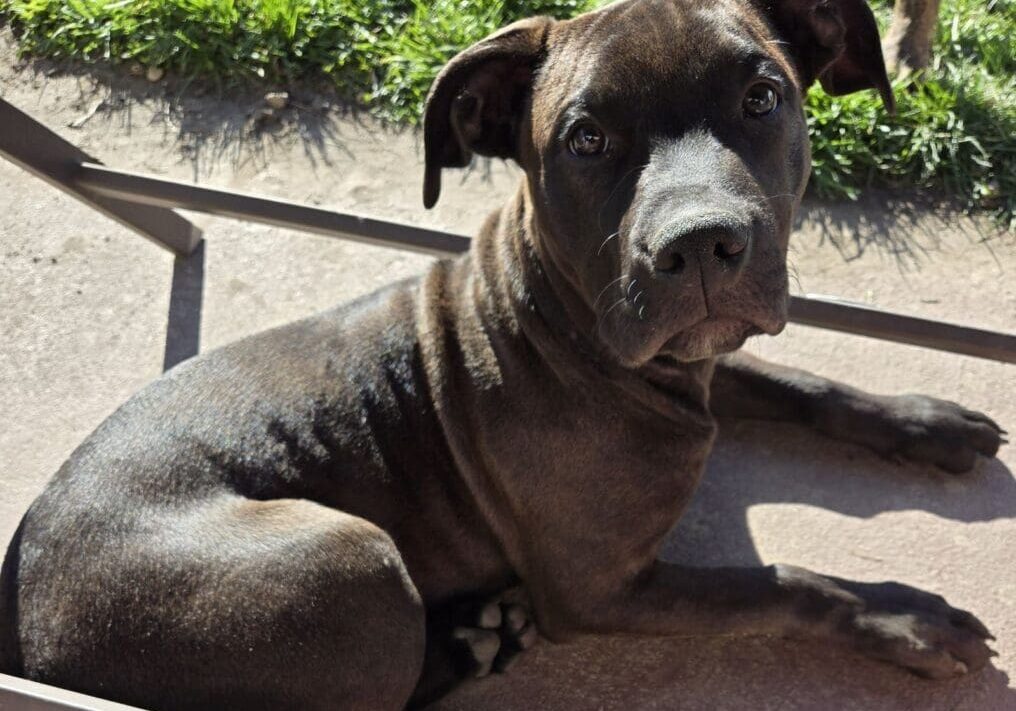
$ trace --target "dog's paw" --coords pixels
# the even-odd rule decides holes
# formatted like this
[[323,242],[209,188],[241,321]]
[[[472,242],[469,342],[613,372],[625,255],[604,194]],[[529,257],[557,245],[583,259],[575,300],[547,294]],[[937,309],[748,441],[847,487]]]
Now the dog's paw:
[[503,673],[515,662],[521,652],[531,647],[537,641],[538,633],[527,609],[521,604],[499,600],[495,600],[486,603],[465,605],[456,612],[456,625],[452,631],[452,638],[456,644],[457,666],[463,671],[463,675],[477,678],[486,676],[493,672]]
[[799,617],[810,621],[821,637],[830,636],[834,642],[853,649],[869,657],[895,664],[926,678],[941,679],[958,676],[982,669],[995,654],[986,643],[995,638],[972,613],[952,607],[941,596],[898,583],[861,583],[823,576],[790,566],[778,566],[782,585],[797,592]]
[[951,473],[963,473],[973,468],[978,455],[993,457],[1005,440],[1006,432],[988,416],[965,408],[955,403],[921,395],[905,395],[886,399],[893,451],[888,453],[919,462],[931,463]]
[[994,638],[982,622],[969,612],[952,607],[941,596],[897,583],[872,584],[837,581],[841,587],[858,598],[862,604],[843,619],[838,631],[853,648],[870,657],[896,664],[926,678],[941,679],[964,675],[982,669],[995,654],[986,644]]

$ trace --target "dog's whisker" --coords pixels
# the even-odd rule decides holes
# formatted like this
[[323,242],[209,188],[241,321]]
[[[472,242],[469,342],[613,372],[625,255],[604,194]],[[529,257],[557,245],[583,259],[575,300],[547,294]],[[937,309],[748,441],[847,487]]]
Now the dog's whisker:
[[626,298],[630,298],[633,287],[638,283],[638,279],[633,279],[629,284],[626,290]]
[[796,197],[796,194],[792,193],[784,193],[780,194],[777,194],[764,198],[765,202],[779,198],[789,197],[790,198]]
[[607,292],[611,287],[626,278],[627,278],[627,275],[622,275],[608,283],[601,291],[594,301],[592,307],[594,312],[601,299]]
[[803,287],[801,283],[796,265],[791,259],[788,259],[787,264],[787,268],[790,280],[791,280],[796,284],[798,292],[803,292]]
[[633,306],[638,305],[639,299],[645,294],[644,290],[638,292],[632,301]]
[[608,309],[604,313],[602,318],[605,318],[616,308],[627,301],[627,297],[626,297],[619,300],[615,303]]
[[611,240],[617,238],[620,232],[616,231],[606,238],[601,244],[597,252],[597,256],[601,256],[602,252],[604,248]]
[[[629,299],[627,290],[622,285],[621,289],[625,290],[625,295],[620,299],[609,307],[601,314],[597,315],[593,329],[593,336],[600,327],[607,315],[613,311],[620,304],[625,302]],[[595,313],[598,303],[600,299],[612,285],[625,278],[631,279],[629,275],[623,275],[608,284],[594,303],[593,308]]]

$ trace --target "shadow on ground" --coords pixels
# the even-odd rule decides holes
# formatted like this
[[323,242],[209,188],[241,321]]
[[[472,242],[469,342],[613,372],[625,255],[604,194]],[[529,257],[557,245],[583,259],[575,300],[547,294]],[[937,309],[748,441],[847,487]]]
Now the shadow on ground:
[[856,518],[870,518],[885,512],[922,510],[944,519],[969,523],[1016,518],[1016,480],[1001,459],[981,460],[974,472],[957,478],[933,468],[907,462],[891,462],[848,444],[832,441],[790,425],[728,421],[721,422],[722,437],[711,457],[709,469],[696,493],[695,499],[669,538],[664,550],[667,559],[698,565],[756,565],[762,563],[748,527],[747,509],[764,504],[804,504]]
[[[223,168],[232,172],[268,165],[272,150],[296,140],[302,147],[302,157],[310,167],[342,169],[344,163],[358,158],[346,139],[350,130],[374,132],[383,136],[412,136],[417,149],[415,158],[422,154],[414,129],[386,122],[342,98],[328,84],[297,86],[289,89],[290,103],[282,110],[266,111],[265,89],[214,86],[208,83],[171,79],[155,84],[107,67],[29,58],[19,63],[19,70],[32,75],[45,92],[48,79],[67,76],[75,78],[81,112],[74,120],[80,129],[97,115],[129,134],[134,126],[135,110],[143,106],[153,121],[165,127],[164,141],[175,144],[181,161],[189,165],[195,182]],[[481,157],[460,174],[463,180],[476,179],[489,183],[492,160]],[[501,196],[493,195],[492,209]]]
[[[593,709],[625,711],[659,709],[821,709],[940,710],[961,708],[989,711],[1016,708],[1016,695],[1005,672],[991,667],[972,677],[946,682],[927,682],[900,670],[835,649],[777,639],[693,638],[650,639],[591,637],[561,646],[544,642],[523,657],[507,674],[469,684],[432,708],[442,711],[536,709]],[[723,422],[722,436],[694,501],[665,544],[663,558],[692,565],[757,565],[762,561],[748,524],[748,509],[761,504],[801,504],[864,519],[889,511],[922,510],[951,521],[984,522],[1016,516],[1016,480],[1001,460],[982,461],[976,472],[960,481],[915,465],[890,463],[850,446],[832,442],[795,427],[741,422]],[[850,542],[824,536],[788,519],[787,528],[812,539],[811,546],[836,547],[837,556],[866,554],[841,550]],[[780,516],[794,517],[801,509],[782,510]]]
[[80,110],[68,126],[79,129],[94,121],[105,121],[129,135],[135,125],[135,113],[140,106],[153,123],[161,124],[165,129],[164,140],[177,144],[182,162],[190,164],[195,181],[219,167],[227,167],[235,171],[246,166],[265,164],[272,147],[292,134],[297,134],[304,148],[304,155],[309,164],[331,166],[335,156],[345,154],[341,128],[366,118],[357,108],[343,102],[327,87],[300,87],[290,91],[290,104],[282,110],[269,110],[264,101],[265,89],[217,86],[208,82],[194,82],[170,77],[156,84],[101,64],[89,65],[68,61],[26,58],[16,64],[19,74],[30,76],[41,93],[47,92],[55,79],[74,78],[79,96],[70,98]]
[[198,354],[200,350],[201,320],[204,293],[206,244],[203,240],[191,255],[185,256],[176,256],[174,262],[169,305],[163,363],[163,370],[167,371],[176,365]]
[[960,222],[955,219],[960,209],[954,204],[910,192],[891,193],[871,189],[855,202],[827,202],[810,195],[805,200],[795,220],[795,233],[805,229],[820,235],[820,247],[827,245],[835,249],[845,262],[859,260],[871,251],[890,257],[901,271],[919,270],[922,264],[932,258],[941,247],[941,234],[959,229],[970,244],[990,245],[992,241],[999,241],[1002,232],[989,218]]

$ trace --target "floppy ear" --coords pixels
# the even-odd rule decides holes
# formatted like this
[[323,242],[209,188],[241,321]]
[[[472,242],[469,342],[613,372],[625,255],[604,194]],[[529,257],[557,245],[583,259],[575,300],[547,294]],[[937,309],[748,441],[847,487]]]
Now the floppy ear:
[[536,70],[543,57],[547,32],[554,19],[539,17],[517,22],[502,29],[454,57],[439,74],[433,83],[426,103],[423,126],[425,154],[424,205],[429,209],[437,202],[441,185],[441,170],[446,167],[466,167],[474,154],[506,158],[515,156],[518,129]]
[[892,113],[896,107],[884,63],[876,20],[865,0],[755,0],[765,14],[770,18],[779,34],[787,41],[805,87],[818,79],[826,92],[833,95],[840,95],[871,88],[878,89],[887,110]]

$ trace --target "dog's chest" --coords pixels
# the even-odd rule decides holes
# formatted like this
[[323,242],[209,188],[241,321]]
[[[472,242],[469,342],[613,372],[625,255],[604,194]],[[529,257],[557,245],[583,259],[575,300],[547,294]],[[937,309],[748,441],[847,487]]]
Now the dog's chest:
[[548,379],[525,387],[525,399],[503,393],[485,409],[489,417],[482,430],[487,466],[497,468],[490,475],[499,481],[526,538],[543,538],[541,545],[569,547],[590,545],[634,561],[652,553],[666,532],[673,526],[694,492],[712,444],[713,427],[694,420],[685,426],[648,409],[627,404],[610,394]]

